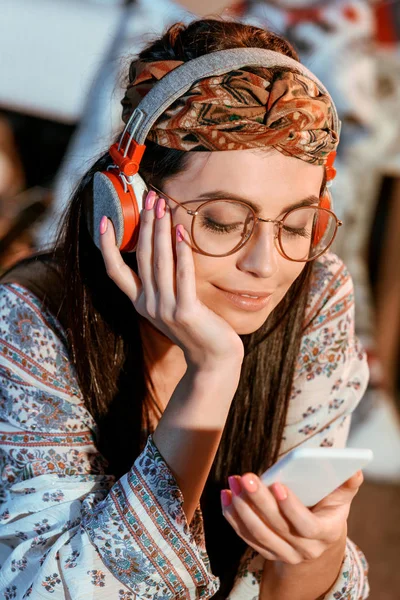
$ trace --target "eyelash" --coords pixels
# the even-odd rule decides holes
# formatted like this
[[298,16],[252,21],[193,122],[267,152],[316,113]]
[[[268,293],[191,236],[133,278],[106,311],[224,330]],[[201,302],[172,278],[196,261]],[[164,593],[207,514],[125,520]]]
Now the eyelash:
[[286,235],[290,237],[300,236],[305,238],[309,238],[310,236],[310,232],[305,229],[304,227],[300,229],[295,229],[291,228],[283,227],[283,230]]
[[238,229],[239,226],[243,224],[239,223],[233,223],[229,225],[223,225],[215,222],[208,218],[204,217],[202,221],[202,226],[203,226],[207,229],[220,233],[229,233]]

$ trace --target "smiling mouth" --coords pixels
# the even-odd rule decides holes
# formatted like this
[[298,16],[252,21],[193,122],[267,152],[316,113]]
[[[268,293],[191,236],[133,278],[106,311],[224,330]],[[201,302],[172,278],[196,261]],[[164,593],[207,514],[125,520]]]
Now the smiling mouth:
[[239,309],[252,312],[256,312],[266,307],[269,303],[272,293],[262,292],[258,292],[239,290],[231,291],[233,290],[226,290],[217,286],[215,286],[224,296],[228,300]]

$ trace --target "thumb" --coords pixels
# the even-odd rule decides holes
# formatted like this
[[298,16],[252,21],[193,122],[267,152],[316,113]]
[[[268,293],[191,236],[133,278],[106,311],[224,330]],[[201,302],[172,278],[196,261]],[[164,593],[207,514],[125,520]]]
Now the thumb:
[[334,506],[350,504],[357,493],[364,480],[362,470],[356,472],[356,473],[330,494],[324,498],[321,502],[316,505],[315,509],[326,508],[330,506]]

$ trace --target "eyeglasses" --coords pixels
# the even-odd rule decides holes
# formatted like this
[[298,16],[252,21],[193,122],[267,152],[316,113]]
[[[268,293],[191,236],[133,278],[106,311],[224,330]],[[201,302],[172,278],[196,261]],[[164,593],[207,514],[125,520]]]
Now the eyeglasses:
[[221,200],[207,200],[201,204],[194,210],[188,209],[185,204],[178,201],[153,186],[149,185],[158,195],[182,207],[193,218],[191,226],[191,237],[193,245],[200,254],[215,257],[224,257],[233,254],[242,248],[252,237],[259,222],[274,224],[274,239],[277,250],[286,259],[296,262],[306,262],[316,259],[329,249],[335,238],[338,228],[342,223],[331,210],[317,206],[296,207],[290,210],[279,220],[259,218],[248,204],[242,201],[225,199]]

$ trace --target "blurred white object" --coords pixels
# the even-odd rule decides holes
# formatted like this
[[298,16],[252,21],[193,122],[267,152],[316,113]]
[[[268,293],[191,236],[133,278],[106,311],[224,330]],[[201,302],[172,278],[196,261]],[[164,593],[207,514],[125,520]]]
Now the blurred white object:
[[114,39],[124,7],[109,3],[85,2],[80,0],[2,0],[1,5],[0,32],[0,107],[69,123],[76,122],[81,116],[87,95],[93,80],[103,59]]
[[[372,389],[367,391],[364,401],[372,400],[372,405],[368,411],[367,417],[351,430],[347,446],[351,448],[368,447],[372,449],[374,454],[374,460],[363,469],[365,477],[370,480],[391,483],[400,483],[400,420],[392,399],[386,394],[380,390]],[[368,398],[371,394],[373,398]]]

